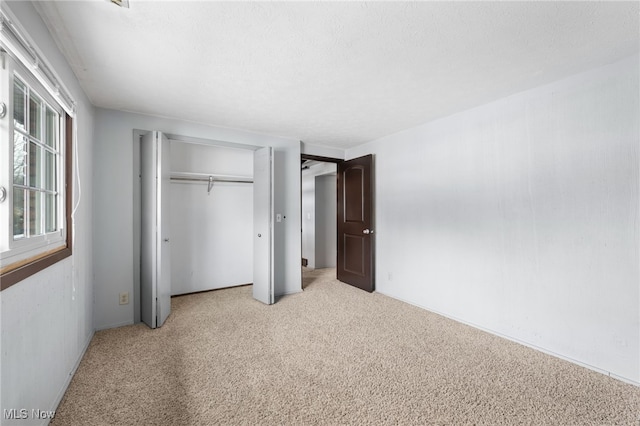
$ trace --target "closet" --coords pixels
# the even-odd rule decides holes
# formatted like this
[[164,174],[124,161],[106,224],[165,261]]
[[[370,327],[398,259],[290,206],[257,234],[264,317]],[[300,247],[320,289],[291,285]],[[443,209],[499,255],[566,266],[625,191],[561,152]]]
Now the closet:
[[171,295],[177,295],[253,283],[253,152],[248,150],[175,142],[171,142],[171,176],[170,180],[171,202],[169,213],[172,238],[171,272],[172,282]]
[[170,313],[170,296],[186,294],[254,283],[254,297],[266,304],[273,304],[273,156],[271,148],[224,146],[203,142],[195,143],[158,132],[149,132],[140,136],[140,319],[152,328],[160,327]]

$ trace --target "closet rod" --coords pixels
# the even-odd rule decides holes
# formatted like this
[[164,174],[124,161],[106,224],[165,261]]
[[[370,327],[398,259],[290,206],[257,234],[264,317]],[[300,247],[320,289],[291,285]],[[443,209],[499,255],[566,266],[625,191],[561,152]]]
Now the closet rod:
[[220,178],[195,178],[175,177],[171,177],[170,179],[172,180],[187,181],[207,182],[216,181],[222,182],[241,183],[253,183],[253,180],[240,180]]

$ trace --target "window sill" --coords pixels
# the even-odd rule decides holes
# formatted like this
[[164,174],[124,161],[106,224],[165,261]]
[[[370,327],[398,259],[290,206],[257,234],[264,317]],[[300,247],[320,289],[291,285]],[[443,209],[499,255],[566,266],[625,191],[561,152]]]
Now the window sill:
[[6,266],[2,271],[0,278],[0,292],[19,282],[56,263],[70,256],[72,253],[71,247],[62,247],[53,251],[44,253],[30,259]]

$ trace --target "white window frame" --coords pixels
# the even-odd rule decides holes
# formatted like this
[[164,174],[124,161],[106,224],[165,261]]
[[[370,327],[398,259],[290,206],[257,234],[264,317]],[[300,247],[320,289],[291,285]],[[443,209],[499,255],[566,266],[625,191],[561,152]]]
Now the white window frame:
[[[72,154],[75,138],[76,103],[71,94],[26,30],[15,17],[4,1],[0,3],[0,75],[0,101],[6,104],[6,115],[0,119],[0,187],[5,188],[6,200],[0,202],[0,291],[72,255],[72,195],[73,165]],[[37,238],[30,238],[20,241],[13,241],[13,160],[13,112],[11,104],[13,103],[13,81],[9,76],[16,71],[23,82],[36,90],[38,96],[57,111],[60,119],[58,130],[60,132],[57,174],[58,200],[57,231]],[[0,201],[3,192],[0,188]]]
[[[8,99],[6,115],[2,120],[0,143],[0,153],[8,153],[8,157],[0,167],[6,170],[5,176],[0,176],[0,181],[7,191],[7,198],[0,206],[0,226],[8,231],[0,233],[0,266],[5,267],[65,247],[66,243],[65,179],[65,126],[64,122],[65,114],[64,110],[27,69],[9,54],[4,53],[4,68],[0,69],[1,99]],[[14,107],[13,102],[14,81],[16,77],[29,88],[29,92],[34,92],[38,98],[58,114],[56,158],[56,191],[58,195],[58,201],[56,207],[56,231],[47,234],[45,226],[43,235],[29,236],[14,240],[13,231],[13,216],[12,212],[14,197],[13,167],[14,163],[14,131],[13,121]],[[27,104],[25,119],[28,123],[29,106]],[[25,220],[25,232],[30,224]]]

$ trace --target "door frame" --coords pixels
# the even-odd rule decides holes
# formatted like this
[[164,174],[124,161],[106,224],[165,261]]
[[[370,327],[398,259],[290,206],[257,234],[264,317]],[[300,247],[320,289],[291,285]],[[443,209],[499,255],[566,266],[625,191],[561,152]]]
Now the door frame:
[[326,157],[302,153],[301,156],[301,160],[313,160],[321,162],[334,163],[340,163],[345,161],[344,159],[340,159],[331,157]]
[[[302,160],[312,160],[322,162],[340,164],[348,160],[338,158],[321,156],[309,154],[301,153],[300,157],[302,165]],[[372,207],[371,216],[372,228],[375,228],[375,190],[376,184],[375,175],[375,156],[373,156],[372,161],[373,176],[371,181],[373,198],[372,201]],[[301,182],[300,197],[300,215],[301,225],[303,220],[302,205],[302,169],[300,175]],[[375,242],[372,246],[372,257],[375,264]],[[302,250],[302,229],[301,227],[300,242],[300,246]],[[374,267],[372,272],[373,276],[373,281],[375,284],[375,266]],[[337,221],[338,213],[336,209],[336,219]],[[301,258],[299,262],[303,262]],[[302,278],[301,280],[301,287],[302,285]],[[337,240],[335,244],[338,244]]]
[[[304,160],[309,160],[327,163],[333,163],[337,165],[345,161],[344,159],[335,158],[331,157],[326,157],[308,154],[300,153],[301,166]],[[303,233],[302,227],[304,220],[302,208],[302,190],[302,168],[300,171],[300,212],[300,224],[301,228],[300,239],[301,254],[303,250]],[[304,259],[301,255],[301,266],[307,266],[302,264]],[[303,279],[301,275],[301,290],[303,290],[302,283]],[[336,221],[337,219],[337,209],[336,211]],[[336,250],[337,248],[337,240],[336,242]]]

